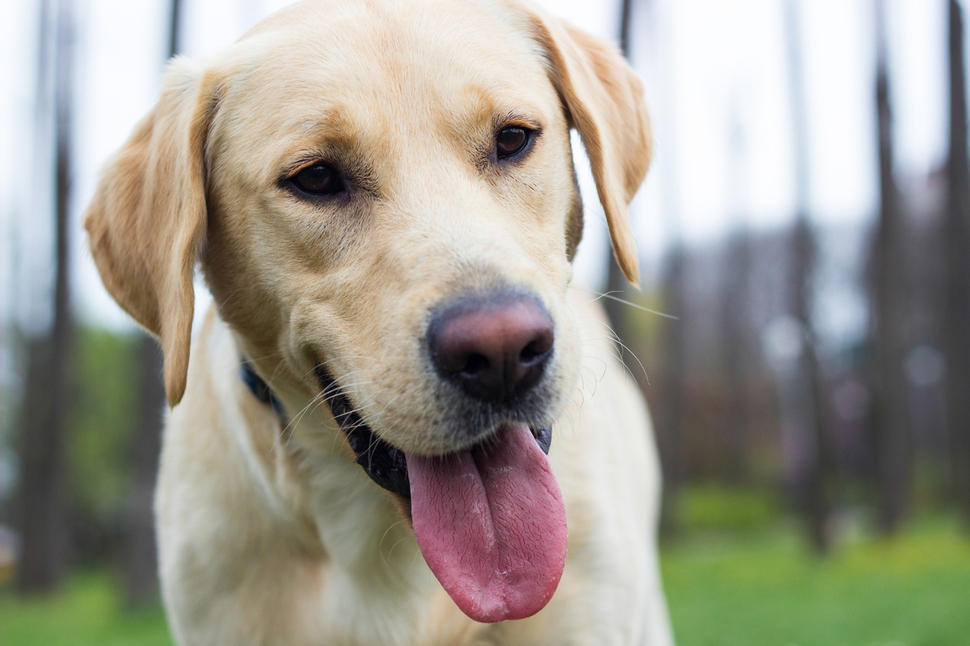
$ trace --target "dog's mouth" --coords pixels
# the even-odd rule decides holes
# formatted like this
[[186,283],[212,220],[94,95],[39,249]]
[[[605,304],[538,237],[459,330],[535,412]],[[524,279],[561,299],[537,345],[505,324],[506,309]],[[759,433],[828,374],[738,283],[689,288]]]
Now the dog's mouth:
[[544,607],[556,590],[564,568],[566,549],[565,510],[560,490],[546,457],[551,441],[551,427],[534,428],[524,423],[504,423],[482,443],[447,455],[430,457],[404,452],[379,437],[367,425],[334,380],[321,366],[316,372],[326,398],[361,467],[378,485],[408,500],[416,541],[429,567],[459,608],[475,621],[490,622],[529,617]]
[[[378,436],[363,420],[351,402],[330,374],[321,366],[317,366],[315,372],[333,416],[338,423],[355,455],[356,461],[373,481],[386,490],[405,498],[410,498],[411,492],[405,453]],[[550,426],[535,426],[530,425],[529,429],[537,444],[544,454],[548,454],[551,444],[552,435]],[[488,438],[471,447],[470,451],[480,451],[485,449],[492,438]]]

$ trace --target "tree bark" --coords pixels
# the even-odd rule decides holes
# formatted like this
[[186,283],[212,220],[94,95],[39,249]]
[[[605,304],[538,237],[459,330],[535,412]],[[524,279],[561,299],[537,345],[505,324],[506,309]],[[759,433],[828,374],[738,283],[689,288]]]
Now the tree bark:
[[720,464],[724,480],[734,484],[744,484],[748,479],[748,445],[750,418],[748,407],[748,376],[747,361],[751,351],[751,345],[748,341],[751,300],[748,286],[751,267],[751,238],[746,230],[740,229],[728,240],[724,290],[724,299],[721,315],[724,388],[727,398],[723,422],[724,426],[723,442],[724,454]]
[[826,554],[832,543],[828,525],[832,507],[832,491],[835,473],[835,463],[830,440],[829,419],[822,373],[817,354],[817,342],[811,314],[813,296],[811,287],[816,255],[814,234],[806,216],[802,214],[797,219],[793,233],[792,254],[794,264],[792,274],[792,315],[800,323],[804,338],[803,349],[797,369],[805,388],[802,394],[807,400],[801,408],[804,419],[800,420],[799,426],[806,435],[804,441],[809,453],[798,486],[798,498],[806,520],[812,546],[817,553]]
[[39,82],[44,83],[47,76],[46,38],[52,21],[55,26],[54,91],[55,207],[55,268],[54,321],[49,331],[28,341],[27,389],[24,397],[20,439],[22,468],[19,489],[20,527],[23,549],[17,572],[17,585],[22,594],[45,593],[53,590],[64,578],[69,560],[70,545],[66,506],[66,477],[67,469],[64,440],[71,397],[70,371],[73,345],[69,287],[69,198],[71,174],[71,126],[73,39],[73,16],[68,2],[55,3],[45,0],[41,6],[41,48]]
[[162,384],[162,357],[157,342],[144,333],[137,346],[138,364],[141,370],[136,421],[132,437],[132,484],[129,500],[129,526],[127,560],[125,571],[126,597],[129,607],[140,607],[156,601],[158,588],[157,557],[153,508],[154,492],[161,448],[162,419],[166,402],[164,388]]
[[686,370],[686,343],[683,320],[685,285],[686,254],[681,243],[674,243],[670,249],[663,281],[664,305],[665,311],[674,318],[664,319],[662,326],[661,347],[664,369],[663,373],[661,414],[657,426],[657,442],[663,468],[663,501],[661,521],[661,531],[667,535],[675,535],[680,529],[676,509],[677,498],[686,479],[682,441],[682,427],[685,392],[684,386]]
[[902,209],[901,198],[892,172],[892,122],[886,48],[885,3],[881,0],[877,5],[877,47],[876,96],[879,169],[880,173],[880,213],[872,253],[872,282],[874,369],[873,422],[879,526],[882,532],[888,534],[896,530],[907,509],[911,455],[906,386],[903,373],[903,334],[905,271],[902,249]]
[[966,88],[965,78],[963,13],[959,1],[949,0],[950,133],[949,156],[947,167],[947,199],[944,223],[946,291],[943,333],[947,360],[946,385],[946,405],[951,477],[954,496],[970,523],[970,170],[968,164]]
[[830,546],[828,523],[832,505],[831,492],[834,468],[834,458],[830,449],[829,421],[811,311],[813,299],[812,286],[816,253],[814,236],[808,214],[809,192],[808,167],[807,118],[804,111],[800,26],[797,0],[787,0],[786,9],[789,49],[791,97],[795,138],[796,198],[796,221],[792,237],[791,312],[803,331],[803,349],[797,368],[797,382],[804,385],[801,396],[805,399],[797,425],[803,435],[802,444],[807,453],[802,473],[796,474],[796,503],[804,514],[812,546],[818,554],[827,552]]

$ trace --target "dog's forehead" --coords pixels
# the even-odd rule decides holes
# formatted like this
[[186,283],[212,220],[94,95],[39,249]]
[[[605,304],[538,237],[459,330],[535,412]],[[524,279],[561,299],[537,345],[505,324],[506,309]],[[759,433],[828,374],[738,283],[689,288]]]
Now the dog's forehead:
[[502,37],[522,30],[529,22],[528,14],[517,0],[303,0],[281,10],[258,23],[243,36],[239,42],[273,32],[299,38],[304,35],[322,47],[345,45],[366,46],[368,37],[376,37],[380,45],[392,45],[395,40],[404,41],[415,38],[420,41],[448,40],[451,36],[466,40],[465,44],[472,45],[469,35],[478,34],[488,40],[501,41]]
[[405,2],[339,2],[305,1],[264,21],[235,45],[228,57],[230,73],[223,96],[222,117],[236,123],[244,122],[251,141],[270,140],[283,144],[287,134],[329,129],[334,133],[357,133],[364,123],[370,133],[414,128],[447,128],[473,120],[491,120],[498,114],[530,113],[539,118],[560,106],[549,77],[544,52],[532,35],[528,17],[504,5],[448,0],[409,0]]
[[440,104],[442,99],[465,90],[507,92],[518,86],[527,94],[535,89],[535,83],[547,77],[544,52],[532,36],[528,18],[503,4],[462,0],[385,0],[378,2],[339,0],[306,0],[278,13],[258,25],[235,45],[236,68],[242,73],[238,85],[241,97],[260,88],[280,99],[277,103],[281,108],[312,96],[323,102],[354,96],[364,105],[381,107],[392,99],[419,102],[424,96]]

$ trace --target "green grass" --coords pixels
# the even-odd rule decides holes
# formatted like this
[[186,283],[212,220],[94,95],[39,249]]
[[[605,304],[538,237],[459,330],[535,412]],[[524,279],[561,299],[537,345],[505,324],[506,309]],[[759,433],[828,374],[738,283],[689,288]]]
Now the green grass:
[[679,646],[960,646],[970,645],[970,541],[955,522],[936,519],[914,525],[894,540],[862,538],[836,548],[830,556],[822,560],[807,553],[799,536],[789,529],[766,530],[757,535],[719,532],[696,534],[661,551],[664,582]]
[[84,571],[73,576],[64,589],[49,597],[21,601],[8,590],[0,593],[0,646],[172,646],[161,607],[135,612],[126,612],[111,579],[104,571]]
[[[695,530],[661,550],[664,581],[678,646],[967,646],[970,642],[970,541],[955,520],[937,517],[911,525],[898,538],[888,541],[862,537],[840,544],[826,560],[810,556],[794,527],[773,520],[742,530]],[[0,592],[0,646],[171,646],[161,608],[132,614],[125,612],[110,576],[104,571],[88,570],[76,573],[64,590],[46,599],[21,601],[9,590]]]
[[757,490],[727,487],[717,484],[699,484],[684,488],[678,496],[676,509],[677,525],[687,533],[716,529],[726,529],[745,532],[760,531],[776,522],[783,514],[783,503],[776,492],[768,490]]

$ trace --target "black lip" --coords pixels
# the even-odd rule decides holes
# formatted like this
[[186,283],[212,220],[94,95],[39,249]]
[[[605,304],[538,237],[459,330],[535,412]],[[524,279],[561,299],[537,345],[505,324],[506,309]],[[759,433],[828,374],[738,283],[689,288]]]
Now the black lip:
[[[315,372],[331,411],[347,438],[348,442],[356,457],[356,461],[373,481],[386,490],[406,498],[410,498],[410,485],[404,452],[377,436],[362,419],[351,402],[333,378],[322,366],[318,365]],[[532,433],[543,452],[548,454],[551,443],[551,426],[537,428],[530,426]]]

